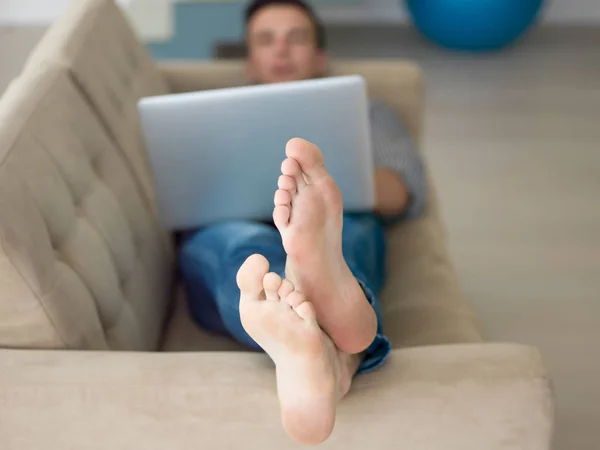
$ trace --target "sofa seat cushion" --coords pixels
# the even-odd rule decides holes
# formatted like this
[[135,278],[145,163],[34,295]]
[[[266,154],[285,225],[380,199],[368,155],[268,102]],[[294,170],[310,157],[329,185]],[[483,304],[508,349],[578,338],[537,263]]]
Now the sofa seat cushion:
[[172,310],[161,348],[166,352],[184,352],[207,351],[249,351],[247,348],[227,337],[208,332],[195,323],[190,315],[185,292],[182,286],[178,287],[172,306]]
[[446,249],[447,244],[445,234],[439,214],[439,207],[434,186],[430,181],[429,188],[429,203],[425,216],[417,220],[402,222],[389,228],[387,234],[387,276],[381,299],[384,331],[391,341],[394,348],[444,344],[481,342],[483,337],[476,318],[461,289],[454,269]]
[[12,84],[0,102],[0,295],[0,347],[151,350],[157,348],[171,290],[172,268],[160,238],[160,229],[144,200],[133,175],[87,103],[83,100],[65,69],[48,68],[42,72],[28,71]]
[[[299,450],[306,448],[290,440],[281,426],[273,366],[266,356],[244,353],[217,352],[164,354],[157,353],[0,351],[0,387],[5,414],[0,425],[6,448],[60,450],[67,449],[222,450],[226,449]],[[334,434],[319,449],[342,450],[549,450],[552,436],[554,411],[553,395],[539,353],[532,348],[509,344],[471,344],[394,350],[387,363],[379,370],[355,378],[350,394],[339,403]]]

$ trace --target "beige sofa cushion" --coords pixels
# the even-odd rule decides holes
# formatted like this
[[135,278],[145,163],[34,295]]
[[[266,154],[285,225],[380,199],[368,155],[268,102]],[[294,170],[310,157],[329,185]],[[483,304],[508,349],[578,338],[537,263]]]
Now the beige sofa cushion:
[[168,93],[167,86],[146,49],[137,38],[121,10],[112,0],[73,0],[67,13],[54,24],[31,54],[27,64],[28,69],[44,62],[63,64],[70,70],[76,84],[93,107],[119,147],[125,154],[128,163],[142,186],[146,197],[154,209],[153,184],[144,144],[141,136],[136,104],[140,97]]
[[[7,450],[138,450],[301,450],[309,448],[295,443],[287,437],[281,426],[273,366],[267,356],[244,353],[155,354],[151,353],[0,351],[0,388],[5,415],[0,423],[0,435]],[[386,365],[374,372],[356,377],[350,394],[338,405],[335,431],[327,442],[314,448],[328,450],[549,450],[553,423],[553,398],[539,352],[527,347],[503,344],[469,344],[397,350],[393,351]],[[581,446],[558,450],[582,450]]]
[[157,347],[170,294],[172,269],[160,239],[159,227],[143,201],[139,186],[98,120],[73,84],[66,70],[47,67],[39,72],[30,70],[10,86],[0,103],[0,302],[0,347],[150,350]]
[[172,311],[161,347],[161,351],[172,352],[194,352],[217,351],[249,351],[248,347],[243,346],[237,343],[229,337],[213,333],[205,330],[195,323],[189,311],[186,297],[183,286],[179,286],[172,304]]

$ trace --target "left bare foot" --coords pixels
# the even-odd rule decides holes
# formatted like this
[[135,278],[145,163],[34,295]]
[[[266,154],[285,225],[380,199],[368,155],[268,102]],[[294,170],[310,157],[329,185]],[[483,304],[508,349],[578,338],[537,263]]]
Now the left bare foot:
[[343,203],[340,190],[326,169],[321,151],[314,145],[302,139],[292,139],[286,146],[287,159],[282,162],[282,174],[279,179],[279,188],[275,194],[274,222],[280,232],[287,256],[286,275],[314,306],[320,326],[325,330],[340,350],[350,354],[361,353],[373,342],[377,328],[377,320],[373,309],[367,300],[363,291],[345,262],[342,252]]
[[287,279],[284,283],[279,276],[273,273],[268,273],[269,265],[266,259],[260,255],[253,255],[247,259],[238,272],[237,281],[241,294],[239,310],[242,324],[249,335],[266,351],[276,364],[277,386],[283,427],[290,437],[303,444],[319,444],[328,438],[334,427],[337,401],[349,391],[352,377],[359,364],[359,357],[344,354],[337,349],[331,340],[318,326],[313,306]]

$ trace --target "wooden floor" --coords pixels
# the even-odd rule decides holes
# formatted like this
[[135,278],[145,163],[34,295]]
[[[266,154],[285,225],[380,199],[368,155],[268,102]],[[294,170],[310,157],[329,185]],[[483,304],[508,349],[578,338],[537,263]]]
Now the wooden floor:
[[[453,257],[466,293],[470,299],[490,340],[523,342],[539,347],[551,372],[558,399],[557,450],[598,450],[600,444],[600,29],[545,29],[533,34],[525,43],[505,53],[478,57],[444,52],[422,42],[411,32],[390,28],[335,28],[329,35],[333,57],[401,57],[414,59],[424,67],[427,77],[427,125],[425,153],[439,188]],[[0,29],[0,91],[17,71],[25,55],[39,36],[40,30]]]
[[[600,44],[600,30],[542,30],[524,44],[505,53],[483,57],[449,54],[426,45],[409,33],[394,30],[365,32],[353,39],[349,31],[334,32],[332,45],[340,45],[339,56],[406,57],[419,61],[427,74],[426,157],[439,187],[453,257],[465,291],[477,313],[490,340],[526,342],[540,348],[552,375],[558,399],[558,420],[555,446],[556,450],[592,450],[600,447]],[[387,44],[376,46],[376,39]]]

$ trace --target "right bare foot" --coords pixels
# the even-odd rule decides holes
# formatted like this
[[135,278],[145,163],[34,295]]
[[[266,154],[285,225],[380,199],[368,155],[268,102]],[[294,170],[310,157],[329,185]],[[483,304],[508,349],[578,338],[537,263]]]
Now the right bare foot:
[[323,156],[318,147],[303,139],[293,139],[287,144],[286,153],[288,157],[282,164],[282,175],[279,179],[279,188],[275,194],[274,222],[280,232],[287,256],[286,275],[303,294],[314,304],[320,325],[332,339],[338,348],[347,353],[354,354],[364,351],[374,340],[377,328],[377,318],[363,291],[347,265],[342,252],[343,205],[340,190],[324,166]]
[[288,280],[284,281],[274,273],[268,273],[269,265],[266,259],[260,255],[253,255],[247,259],[238,272],[237,281],[241,294],[239,309],[242,324],[247,333],[270,355],[276,366],[278,396],[280,401],[282,424],[288,435],[300,443],[314,445],[325,441],[333,431],[337,401],[349,391],[352,377],[359,364],[358,357],[344,354],[337,349],[331,340],[318,326],[313,306]]

